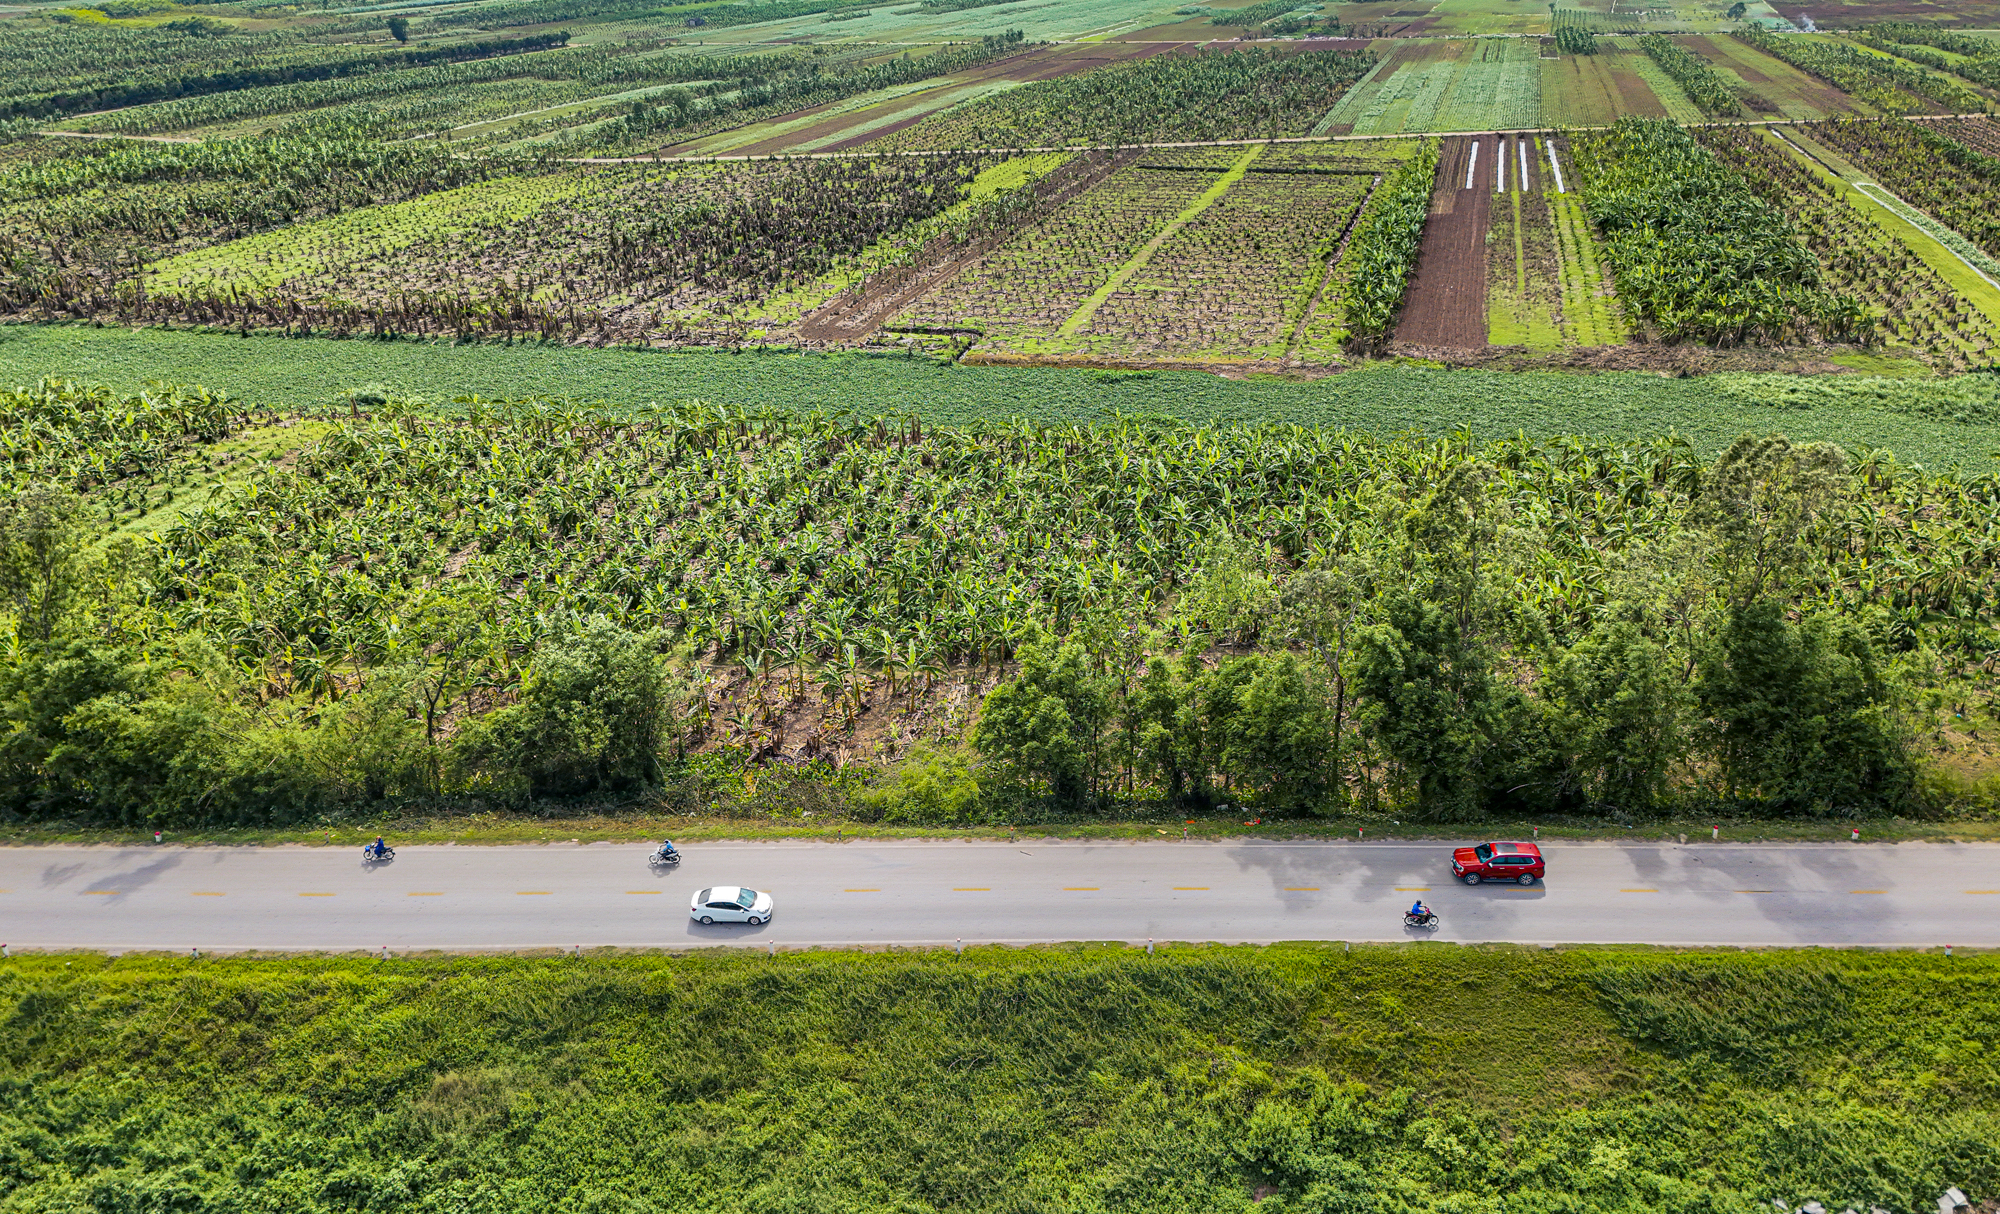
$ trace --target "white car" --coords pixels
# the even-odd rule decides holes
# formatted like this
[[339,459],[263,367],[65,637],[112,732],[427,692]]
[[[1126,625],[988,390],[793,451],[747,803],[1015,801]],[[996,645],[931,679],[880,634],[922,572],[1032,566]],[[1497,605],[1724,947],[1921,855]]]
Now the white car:
[[754,926],[762,925],[772,917],[773,901],[771,894],[742,887],[714,887],[699,891],[692,899],[690,913],[692,918],[706,925],[722,922],[744,922]]

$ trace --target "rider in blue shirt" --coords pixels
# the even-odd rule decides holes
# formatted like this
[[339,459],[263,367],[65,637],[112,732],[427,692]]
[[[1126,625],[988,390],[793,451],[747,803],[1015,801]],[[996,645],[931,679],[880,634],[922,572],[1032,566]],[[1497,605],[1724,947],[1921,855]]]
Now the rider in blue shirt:
[[1409,912],[1410,915],[1420,917],[1427,915],[1430,909],[1420,899],[1415,901]]

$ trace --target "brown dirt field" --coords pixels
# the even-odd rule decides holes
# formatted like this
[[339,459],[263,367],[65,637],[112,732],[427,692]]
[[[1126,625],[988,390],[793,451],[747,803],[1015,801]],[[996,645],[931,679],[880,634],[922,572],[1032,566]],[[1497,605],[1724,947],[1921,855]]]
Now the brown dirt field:
[[[1416,267],[1394,339],[1400,344],[1483,351],[1487,344],[1486,286],[1487,270],[1486,237],[1494,183],[1493,167],[1496,136],[1449,137],[1442,141],[1438,177]],[[1466,188],[1468,162],[1472,160],[1475,143],[1478,148],[1470,189]]]

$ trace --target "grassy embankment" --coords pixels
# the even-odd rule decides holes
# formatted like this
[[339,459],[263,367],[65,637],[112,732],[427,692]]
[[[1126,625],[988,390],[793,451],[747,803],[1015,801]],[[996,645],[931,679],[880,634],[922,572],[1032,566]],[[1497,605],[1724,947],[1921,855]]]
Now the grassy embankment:
[[1831,1208],[1926,1209],[1949,1183],[1979,1198],[2000,1190],[1999,960],[1983,956],[1332,946],[1077,947],[942,952],[232,959],[53,954],[0,961],[0,1211],[203,1209],[513,1212],[1066,1210],[1310,1211],[1563,1211],[1736,1214],[1817,1200]]

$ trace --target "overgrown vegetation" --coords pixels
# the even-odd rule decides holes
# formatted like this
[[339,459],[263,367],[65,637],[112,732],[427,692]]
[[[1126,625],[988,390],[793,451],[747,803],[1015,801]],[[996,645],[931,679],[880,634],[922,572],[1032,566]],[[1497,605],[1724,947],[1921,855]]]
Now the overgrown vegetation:
[[1458,1210],[1477,1202],[1622,1214],[1689,1214],[1789,1207],[1928,1209],[1948,1184],[1981,1198],[2000,1188],[1993,1029],[2000,1012],[1990,959],[1859,953],[1718,954],[1290,946],[935,953],[239,960],[67,955],[0,961],[1,1210],[231,1207],[300,1211],[667,1211],[692,1192],[719,1208],[1215,1211]]
[[1414,271],[1435,183],[1439,153],[1435,140],[1426,142],[1421,151],[1385,177],[1353,237],[1343,261],[1347,326],[1352,333],[1368,341],[1379,340],[1391,331],[1399,314],[1410,276]]

